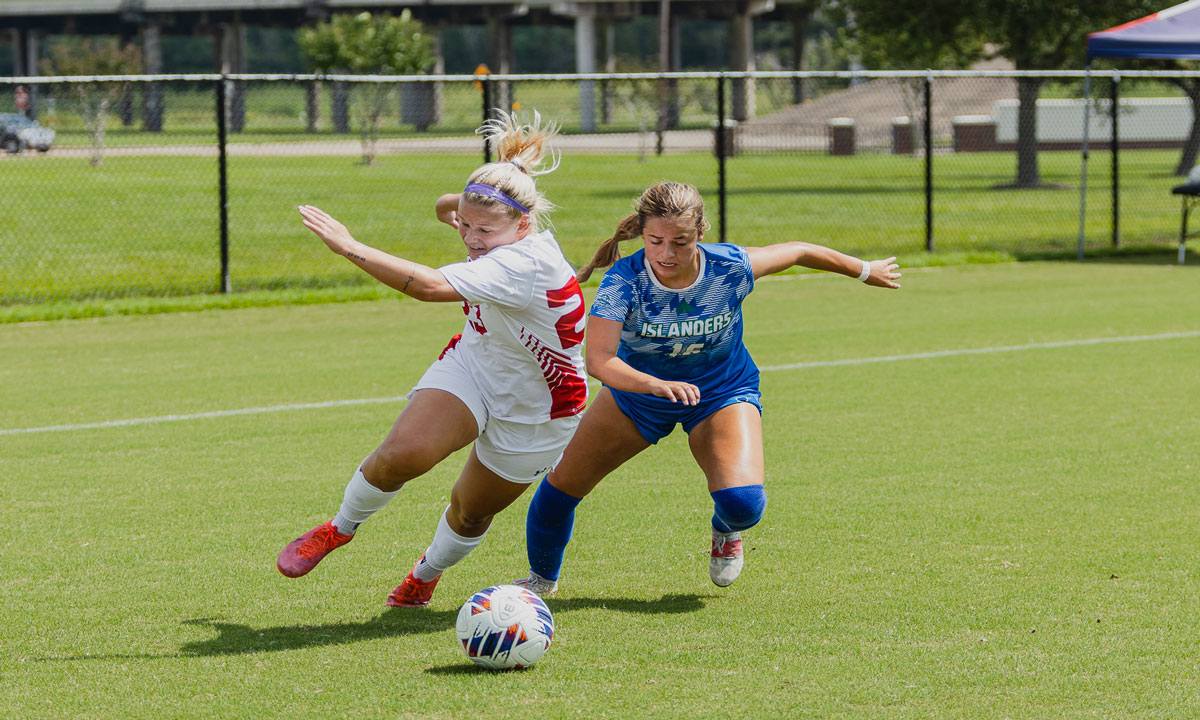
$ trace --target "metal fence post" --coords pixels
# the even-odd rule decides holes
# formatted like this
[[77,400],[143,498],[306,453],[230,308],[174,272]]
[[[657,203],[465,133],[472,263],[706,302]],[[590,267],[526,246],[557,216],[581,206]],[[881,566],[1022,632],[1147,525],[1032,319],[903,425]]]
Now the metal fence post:
[[1077,260],[1081,262],[1084,258],[1088,166],[1089,154],[1089,146],[1091,83],[1091,62],[1089,61],[1085,69],[1084,93],[1084,115],[1081,154],[1080,206],[1079,217],[1079,227],[1077,241]]
[[227,141],[227,120],[228,108],[226,88],[227,81],[224,73],[217,83],[216,108],[218,131],[219,210],[220,246],[220,293],[227,294],[231,292],[231,286],[229,272],[228,194],[226,149]]
[[934,249],[933,224],[933,169],[932,160],[933,156],[932,139],[932,75],[926,75],[924,85],[924,136],[925,158],[925,250],[931,253]]
[[[483,124],[489,120],[491,103],[492,85],[486,77],[481,80],[482,92],[482,112]],[[485,134],[483,137],[483,152],[484,164],[491,163],[491,149]]]
[[1119,106],[1118,108],[1120,75],[1118,73],[1113,75],[1111,85],[1112,140],[1111,141],[1112,159],[1111,181],[1112,189],[1112,244],[1114,248],[1120,247],[1119,214]]
[[719,242],[726,243],[726,216],[727,212],[726,171],[727,139],[725,97],[725,78],[722,74],[717,77],[717,115],[716,140],[716,152],[718,160],[718,190]]

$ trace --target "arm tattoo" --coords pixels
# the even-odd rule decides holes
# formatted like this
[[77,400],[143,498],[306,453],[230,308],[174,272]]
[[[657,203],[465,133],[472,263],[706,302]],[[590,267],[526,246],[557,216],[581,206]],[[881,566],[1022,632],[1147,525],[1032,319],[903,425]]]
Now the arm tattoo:
[[362,256],[353,253],[347,252],[346,257],[365,263],[367,262],[366,258]]
[[410,269],[410,272],[407,280],[403,288],[401,288],[401,292],[405,292],[411,283],[414,279],[415,267],[415,262]]

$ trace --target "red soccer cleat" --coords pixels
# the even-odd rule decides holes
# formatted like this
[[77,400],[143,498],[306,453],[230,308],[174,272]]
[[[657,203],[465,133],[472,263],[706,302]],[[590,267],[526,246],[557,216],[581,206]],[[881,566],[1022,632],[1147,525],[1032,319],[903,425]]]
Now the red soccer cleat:
[[[427,582],[417,579],[411,570],[401,584],[390,593],[387,599],[387,605],[393,607],[424,607],[429,605],[436,585],[440,579],[440,574],[432,580]],[[424,561],[424,556],[420,559]]]
[[281,573],[288,577],[295,578],[307,574],[331,551],[351,541],[354,536],[339,533],[330,520],[289,543],[278,555],[277,567]]

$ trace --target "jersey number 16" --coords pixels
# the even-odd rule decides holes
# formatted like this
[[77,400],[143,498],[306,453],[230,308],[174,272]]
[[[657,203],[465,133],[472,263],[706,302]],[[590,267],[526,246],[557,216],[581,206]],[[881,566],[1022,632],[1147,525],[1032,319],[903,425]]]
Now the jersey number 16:
[[679,357],[697,354],[703,349],[705,343],[694,343],[690,344],[685,347],[682,343],[677,343],[672,346],[672,350],[669,354],[669,357]]

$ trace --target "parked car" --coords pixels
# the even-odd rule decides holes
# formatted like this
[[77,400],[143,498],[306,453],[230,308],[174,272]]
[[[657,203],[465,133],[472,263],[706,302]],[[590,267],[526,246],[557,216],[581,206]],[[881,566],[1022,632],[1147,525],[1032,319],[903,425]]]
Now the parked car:
[[19,114],[0,114],[0,148],[9,153],[18,153],[27,148],[33,148],[44,153],[49,150],[55,138],[55,131],[40,124],[36,121]]

